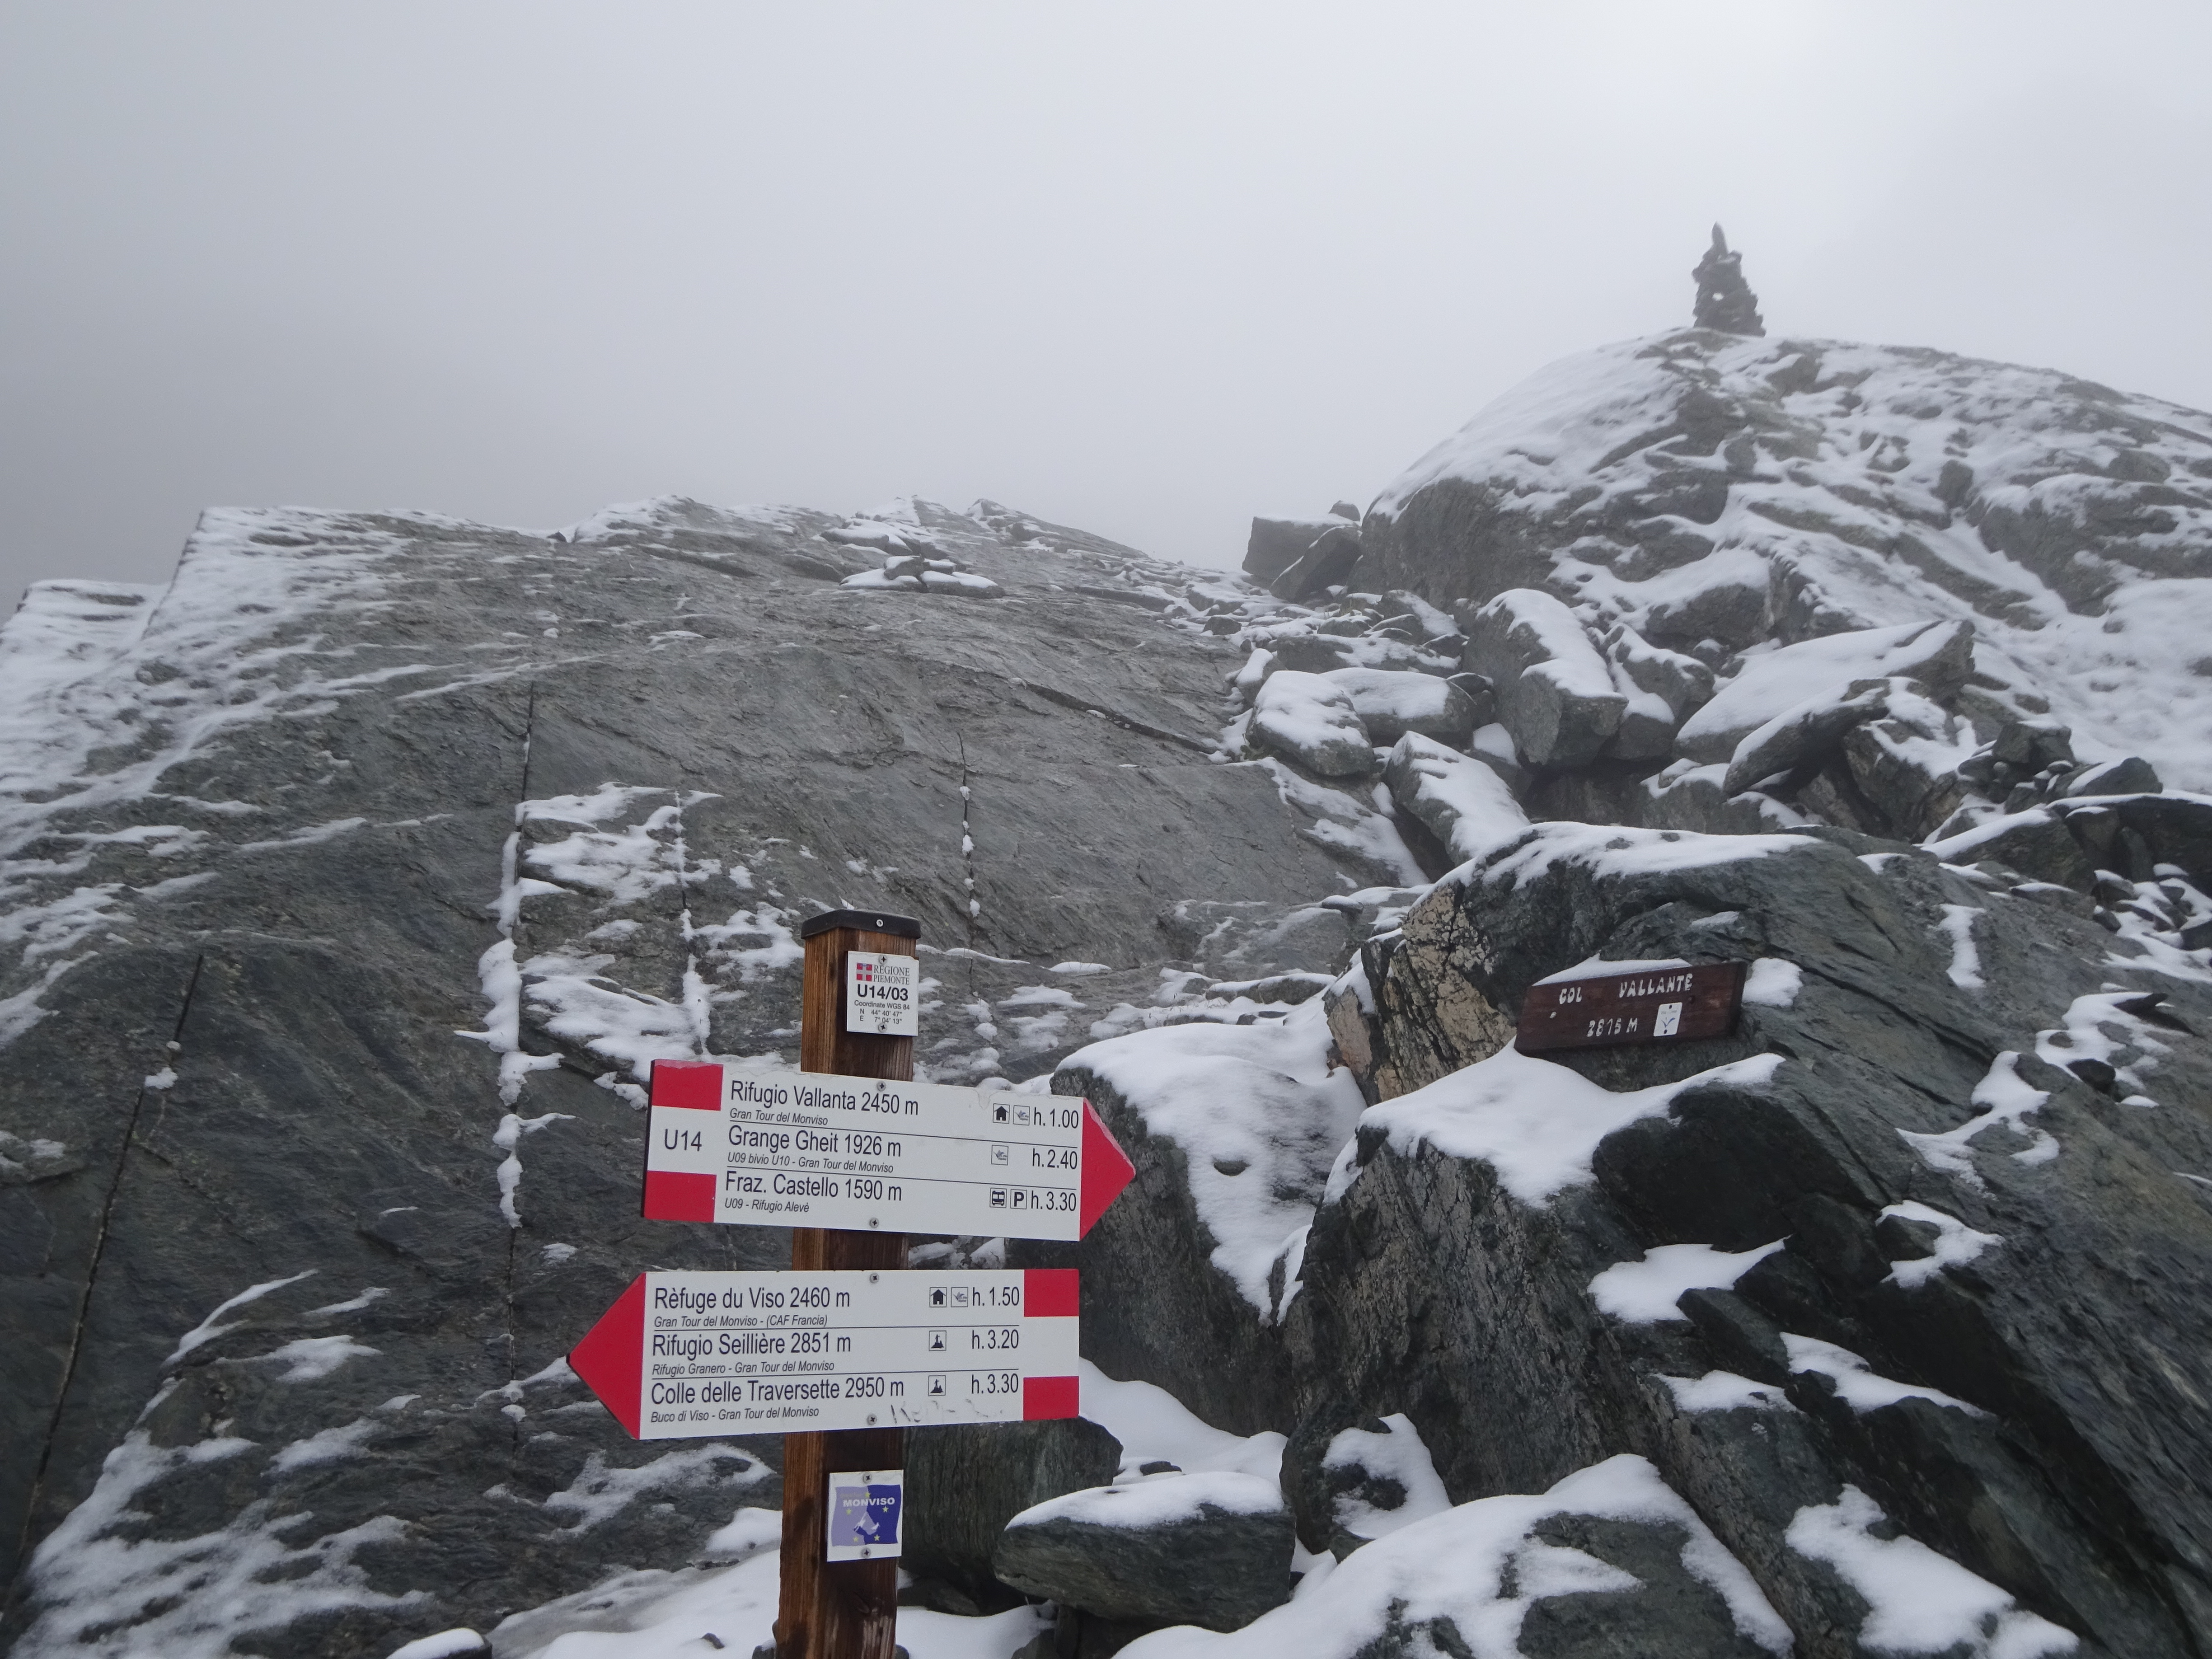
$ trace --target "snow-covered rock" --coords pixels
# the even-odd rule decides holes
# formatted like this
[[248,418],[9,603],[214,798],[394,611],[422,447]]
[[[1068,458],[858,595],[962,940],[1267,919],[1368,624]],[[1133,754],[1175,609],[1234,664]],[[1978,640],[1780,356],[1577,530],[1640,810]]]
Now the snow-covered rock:
[[1228,1470],[1194,1474],[1166,1473],[1067,1494],[1015,1515],[1000,1536],[994,1560],[1000,1579],[1023,1590],[1109,1620],[1237,1630],[1289,1598],[1295,1528],[1279,1483],[1272,1478]]
[[1950,621],[1972,623],[1991,715],[2051,713],[2071,726],[2086,757],[2144,757],[2172,787],[2212,787],[2212,682],[2197,670],[2212,624],[2212,427],[2197,413],[2048,371],[1983,362],[1931,350],[1802,339],[1747,339],[1695,330],[1609,346],[1558,361],[1498,399],[1381,491],[1363,524],[1362,586],[1407,587],[1439,606],[1539,587],[1571,605],[1596,634],[1625,621],[1653,643],[1723,665],[1732,654],[1852,630]]
[[1536,767],[1569,767],[1595,759],[1618,732],[1628,701],[1617,689],[1612,672],[1569,608],[1553,595],[1535,589],[1515,589],[1498,595],[1468,617],[1466,665],[1492,682],[1499,720],[1510,732],[1521,755]]
[[1330,677],[1286,669],[1271,673],[1261,685],[1255,702],[1248,734],[1255,748],[1274,754],[1314,776],[1328,779],[1370,777],[1378,770],[1373,743],[1358,712],[1352,691]]
[[1388,746],[1410,731],[1455,747],[1464,747],[1486,709],[1487,696],[1480,705],[1460,686],[1431,675],[1365,668],[1333,670],[1323,678],[1346,693],[1374,745]]
[[1528,820],[1500,774],[1481,760],[1465,756],[1419,733],[1408,732],[1394,745],[1385,768],[1385,783],[1396,806],[1431,831],[1455,862],[1477,857],[1511,840],[1528,828]]
[[1854,683],[1893,678],[1917,680],[1940,700],[1955,696],[1973,668],[1972,624],[1930,623],[1831,635],[1744,658],[1741,668],[1684,721],[1678,738],[1680,753],[1702,763],[1729,760],[1750,734],[1790,711],[1817,700],[1842,700]]

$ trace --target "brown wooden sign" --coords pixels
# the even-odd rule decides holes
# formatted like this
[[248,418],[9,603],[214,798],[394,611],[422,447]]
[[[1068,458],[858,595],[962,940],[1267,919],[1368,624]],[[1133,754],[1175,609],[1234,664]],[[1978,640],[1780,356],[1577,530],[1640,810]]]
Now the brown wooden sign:
[[1524,1054],[1635,1044],[1669,1043],[1726,1036],[1733,1032],[1740,1006],[1747,963],[1728,963],[1684,967],[1645,969],[1622,974],[1539,984],[1528,989],[1518,1024],[1516,1047]]

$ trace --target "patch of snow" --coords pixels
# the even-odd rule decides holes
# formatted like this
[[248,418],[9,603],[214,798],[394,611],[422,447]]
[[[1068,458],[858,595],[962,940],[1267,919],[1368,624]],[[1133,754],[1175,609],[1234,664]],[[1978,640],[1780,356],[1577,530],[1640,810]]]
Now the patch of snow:
[[380,1426],[369,1419],[362,1419],[343,1425],[326,1428],[280,1449],[268,1466],[267,1474],[283,1474],[296,1468],[336,1462],[362,1455],[368,1441],[379,1432]]
[[447,1631],[416,1638],[393,1650],[387,1659],[446,1659],[486,1651],[488,1645],[478,1633],[466,1627],[456,1627]]
[[1693,1379],[1660,1373],[1660,1379],[1668,1389],[1677,1407],[1685,1412],[1701,1413],[1741,1409],[1796,1411],[1783,1389],[1729,1371],[1715,1370]]
[[1778,958],[1759,957],[1751,963],[1742,994],[1743,1003],[1785,1009],[1792,1007],[1802,985],[1802,970],[1799,964]]
[[[1397,1155],[1408,1158],[1428,1147],[1447,1157],[1483,1160],[1496,1171],[1501,1187],[1523,1204],[1540,1206],[1567,1188],[1593,1182],[1591,1158],[1600,1140],[1628,1123],[1667,1113],[1678,1093],[1710,1084],[1753,1091],[1767,1084],[1784,1060],[1778,1054],[1764,1054],[1714,1067],[1678,1082],[1615,1094],[1563,1066],[1526,1055],[1510,1045],[1495,1054],[1418,1090],[1369,1109],[1358,1119],[1361,1130],[1380,1132]],[[1336,1202],[1359,1176],[1355,1146],[1346,1146],[1330,1178],[1325,1202]]]
[[288,1277],[257,1284],[222,1303],[195,1327],[183,1334],[171,1353],[161,1363],[163,1369],[174,1364],[204,1344],[239,1328],[243,1321],[226,1325],[217,1323],[224,1315],[272,1292],[314,1275],[319,1270],[311,1268]]
[[1189,1187],[1200,1218],[1217,1242],[1210,1259],[1255,1309],[1272,1316],[1269,1273],[1291,1235],[1309,1224],[1334,1156],[1350,1134],[1364,1103],[1349,1069],[1328,1063],[1332,1042],[1321,999],[1315,997],[1291,1010],[1284,1018],[1243,1026],[1209,1023],[1186,1024],[1114,1037],[1076,1051],[1061,1066],[1086,1068],[1115,1090],[1143,1121],[1149,1134],[1175,1141],[1188,1159]]
[[1949,939],[1952,945],[1952,960],[1947,973],[1952,982],[1962,989],[1978,990],[1984,988],[1978,949],[1972,935],[1974,919],[1984,913],[1980,906],[1943,904],[1942,927]]
[[1923,1400],[1976,1417],[1987,1416],[1982,1409],[1935,1389],[1906,1383],[1876,1374],[1862,1356],[1832,1343],[1786,1332],[1783,1336],[1792,1374],[1810,1372],[1826,1376],[1833,1381],[1837,1394],[1854,1412],[1870,1412],[1911,1399]]
[[1984,1131],[2001,1124],[2030,1144],[2010,1155],[2018,1162],[2035,1165],[2058,1157],[2059,1143],[2046,1132],[2024,1121],[2048,1101],[2048,1092],[2033,1089],[2017,1076],[2018,1053],[2001,1052],[1969,1099],[1983,1111],[1954,1129],[1937,1133],[1897,1131],[1931,1169],[1957,1176],[1978,1191],[1985,1185],[1972,1160],[1972,1142]]
[[1281,1489],[1275,1480],[1242,1473],[1215,1471],[1168,1475],[1080,1490],[1052,1498],[1020,1511],[1006,1522],[1007,1530],[1060,1521],[1103,1527],[1141,1529],[1199,1519],[1208,1508],[1237,1516],[1279,1513],[1286,1507]]
[[1612,959],[1595,956],[1533,982],[1539,985],[1568,983],[1617,975],[1649,973],[1690,968],[1692,964],[1682,958]]
[[320,1381],[332,1374],[351,1359],[376,1355],[380,1351],[355,1341],[349,1335],[337,1335],[299,1339],[240,1363],[271,1364],[279,1368],[276,1380],[287,1384]]
[[328,1317],[364,1310],[390,1293],[383,1287],[368,1287],[355,1297],[343,1301],[323,1305],[308,1310],[302,1318]]
[[1131,1659],[1348,1659],[1365,1650],[1394,1620],[1415,1627],[1449,1619],[1466,1651],[1478,1659],[1515,1659],[1521,1624],[1534,1602],[1551,1596],[1636,1589],[1641,1581],[1582,1551],[1546,1543],[1532,1535],[1539,1522],[1565,1513],[1681,1528],[1688,1535],[1680,1557],[1686,1570],[1722,1595],[1741,1634],[1778,1656],[1791,1651],[1791,1634],[1749,1574],[1644,1457],[1624,1454],[1572,1474],[1541,1495],[1502,1495],[1464,1504],[1414,1522],[1362,1547],[1292,1599],[1238,1631],[1218,1633],[1184,1625],[1141,1638],[1122,1650]]
[[2002,1236],[1975,1231],[1956,1218],[1918,1201],[1906,1201],[1887,1206],[1881,1214],[1933,1225],[1939,1230],[1928,1257],[1890,1261],[1889,1279],[1907,1289],[1917,1288],[1942,1271],[1973,1261],[1987,1249],[2004,1243]]
[[1854,1486],[1846,1485],[1837,1503],[1797,1510],[1784,1536],[1792,1551],[1833,1567],[1869,1604],[1869,1614],[1857,1633],[1858,1645],[1875,1652],[1899,1655],[1966,1655],[1968,1659],[2039,1659],[2077,1650],[2078,1637],[2019,1607],[2009,1595],[1910,1536],[1882,1537],[1875,1530],[1887,1521],[1877,1504]]
[[1394,1413],[1381,1419],[1388,1432],[1379,1433],[1356,1426],[1339,1431],[1324,1450],[1321,1463],[1324,1471],[1358,1467],[1393,1480],[1403,1489],[1404,1499],[1396,1509],[1380,1510],[1349,1493],[1339,1494],[1333,1509],[1335,1520],[1346,1532],[1372,1540],[1450,1510],[1451,1502],[1424,1441],[1405,1413]]
[[544,1499],[547,1510],[575,1516],[564,1529],[574,1534],[587,1531],[611,1519],[639,1498],[653,1492],[706,1489],[722,1491],[739,1491],[770,1478],[769,1468],[749,1451],[721,1441],[680,1448],[634,1466],[611,1464],[602,1452],[593,1451],[571,1484]]
[[1676,1304],[1681,1296],[1692,1288],[1729,1289],[1750,1267],[1784,1245],[1778,1240],[1748,1251],[1731,1254],[1702,1243],[1653,1246],[1639,1261],[1615,1263],[1592,1278],[1588,1287],[1596,1306],[1608,1316],[1632,1324],[1686,1320]]
[[1110,1379],[1090,1360],[1079,1360],[1079,1370],[1082,1416],[1106,1428],[1123,1446],[1122,1468],[1126,1475],[1149,1462],[1165,1461],[1187,1472],[1235,1471],[1278,1480],[1285,1436],[1271,1431],[1243,1437],[1207,1425],[1163,1389],[1148,1382]]

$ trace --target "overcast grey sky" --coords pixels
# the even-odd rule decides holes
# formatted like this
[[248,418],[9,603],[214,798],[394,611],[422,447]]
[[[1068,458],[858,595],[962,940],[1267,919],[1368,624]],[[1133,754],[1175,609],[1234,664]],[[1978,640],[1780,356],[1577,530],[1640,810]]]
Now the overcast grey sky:
[[1492,396],[1556,356],[1688,321],[1692,265],[1716,218],[1741,250],[1772,331],[1920,343],[2043,364],[2201,407],[2212,405],[2211,6],[2010,3],[1148,4],[331,3],[0,2],[0,606],[27,580],[64,574],[158,580],[206,503],[416,507],[538,527],[660,492],[854,510],[909,491],[960,505],[981,494],[1198,563],[1234,564],[1249,515],[1364,500]]

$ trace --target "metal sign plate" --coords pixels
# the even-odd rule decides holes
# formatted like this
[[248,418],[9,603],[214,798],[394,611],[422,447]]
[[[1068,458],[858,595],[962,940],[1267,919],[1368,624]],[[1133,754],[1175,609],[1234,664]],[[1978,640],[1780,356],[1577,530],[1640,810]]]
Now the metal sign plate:
[[1622,974],[1540,983],[1528,989],[1518,1024],[1516,1047],[1524,1054],[1604,1047],[1693,1041],[1729,1036],[1735,1028],[1747,963],[1726,963],[1652,968]]
[[1079,1415],[1078,1273],[1071,1268],[994,1271],[653,1272],[639,1276],[570,1354],[570,1365],[635,1437],[646,1439],[1044,1419]]
[[653,1066],[642,1214],[650,1219],[1075,1241],[1082,1236],[1134,1173],[1128,1160],[1086,1103],[1078,1098],[803,1073],[744,1076],[715,1061],[659,1061]]
[[845,1030],[874,1036],[917,1036],[920,964],[916,957],[854,951],[845,952]]

